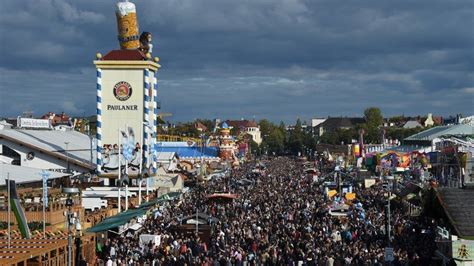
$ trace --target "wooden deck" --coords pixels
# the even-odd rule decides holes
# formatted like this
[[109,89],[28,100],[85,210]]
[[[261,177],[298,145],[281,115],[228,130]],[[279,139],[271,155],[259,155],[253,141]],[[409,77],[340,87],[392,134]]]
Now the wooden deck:
[[26,266],[41,265],[50,265],[54,266],[67,265],[67,238],[48,238],[44,239],[12,239],[11,242],[10,248],[8,248],[8,239],[0,239],[0,265],[22,265]]
[[[67,257],[68,245],[67,236],[60,236],[62,237],[40,238],[27,239],[15,238],[11,239],[10,247],[8,247],[8,241],[5,237],[0,239],[0,265],[29,266],[43,265],[52,266],[58,266],[67,265]],[[95,257],[95,235],[87,235],[82,237],[82,254],[91,266]],[[72,257],[72,263],[74,266],[74,255],[75,247],[73,238]]]

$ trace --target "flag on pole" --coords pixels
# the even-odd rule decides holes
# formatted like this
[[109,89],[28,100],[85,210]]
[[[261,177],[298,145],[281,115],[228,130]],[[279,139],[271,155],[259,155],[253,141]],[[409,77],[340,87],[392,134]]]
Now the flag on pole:
[[43,171],[39,174],[42,176],[43,188],[43,200],[46,207],[48,204],[48,189],[47,182],[50,175],[50,173],[44,170],[41,170]]

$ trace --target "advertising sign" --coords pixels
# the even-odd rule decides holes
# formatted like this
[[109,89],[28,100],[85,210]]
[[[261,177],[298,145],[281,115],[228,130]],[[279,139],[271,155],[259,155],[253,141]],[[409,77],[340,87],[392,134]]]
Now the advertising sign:
[[42,119],[24,118],[18,117],[18,126],[21,128],[51,128],[51,123],[49,119]]
[[123,172],[127,171],[130,176],[138,173],[142,155],[143,131],[149,129],[143,126],[144,116],[144,81],[143,70],[131,70],[109,69],[102,72],[102,120],[101,125],[102,163],[101,168],[104,173],[111,174],[118,174],[119,167]]
[[370,178],[364,180],[364,187],[367,188],[368,188],[376,184],[376,180],[374,179],[368,179]]

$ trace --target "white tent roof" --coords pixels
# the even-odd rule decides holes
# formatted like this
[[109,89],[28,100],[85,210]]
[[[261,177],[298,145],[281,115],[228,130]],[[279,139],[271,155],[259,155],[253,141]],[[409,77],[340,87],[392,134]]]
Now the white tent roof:
[[[41,174],[42,170],[37,168],[33,168],[21,166],[6,164],[0,164],[0,187],[6,184],[6,180],[9,175],[10,180],[15,180],[17,184],[21,184],[28,183],[37,182],[42,180]],[[63,177],[68,176],[68,174],[59,172],[49,171],[45,170],[51,175],[47,179],[54,179]]]
[[170,142],[160,141],[162,142],[158,142],[157,144],[162,147],[188,147],[195,146],[195,143],[192,143],[192,145],[189,145],[188,142]]
[[[52,155],[56,155],[64,159],[66,158],[66,142],[68,142],[67,149],[69,160],[78,162],[85,166],[90,167],[90,169],[95,169],[96,155],[95,149],[96,145],[96,140],[92,138],[92,144],[89,136],[76,131],[35,130],[16,129],[4,129],[0,131],[0,138],[2,138],[28,146],[29,146],[33,149],[37,149]],[[93,151],[91,156],[91,145]],[[92,158],[92,167],[90,164]]]
[[157,155],[157,162],[167,162],[171,160],[177,155],[176,152],[158,152]]

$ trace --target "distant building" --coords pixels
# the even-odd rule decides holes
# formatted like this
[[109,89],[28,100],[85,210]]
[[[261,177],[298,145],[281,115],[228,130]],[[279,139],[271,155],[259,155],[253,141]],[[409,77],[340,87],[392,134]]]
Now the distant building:
[[198,121],[198,122],[195,123],[195,128],[200,132],[207,132],[208,130],[208,129],[205,125]]
[[423,127],[419,122],[415,120],[410,120],[412,121],[407,121],[403,126],[403,128],[408,129],[420,127],[421,128]]
[[326,118],[312,118],[311,121],[311,127],[313,128],[319,125],[327,120]]
[[406,145],[426,147],[434,146],[436,142],[438,142],[441,137],[452,136],[467,136],[474,135],[474,126],[466,124],[459,124],[457,125],[441,126],[433,127],[408,137],[404,139],[404,144]]
[[438,126],[443,124],[443,117],[439,116],[433,116],[433,114],[432,113],[428,113],[427,117],[423,117],[419,122],[423,124],[424,126],[425,127]]
[[338,129],[349,129],[354,128],[358,125],[365,123],[365,119],[364,118],[352,117],[328,117],[325,121],[319,124],[315,127],[314,127],[313,131],[317,136],[321,136],[326,133],[330,133],[335,131]]
[[50,112],[47,113],[40,118],[43,119],[48,119],[51,121],[51,125],[54,127],[63,126],[72,127],[73,125],[72,121],[70,116],[66,115],[63,111],[61,114],[57,114]]
[[242,133],[248,134],[252,136],[252,140],[259,145],[262,143],[261,132],[257,123],[255,120],[228,120],[225,122],[229,127],[231,129],[235,129],[236,135],[240,135]]

